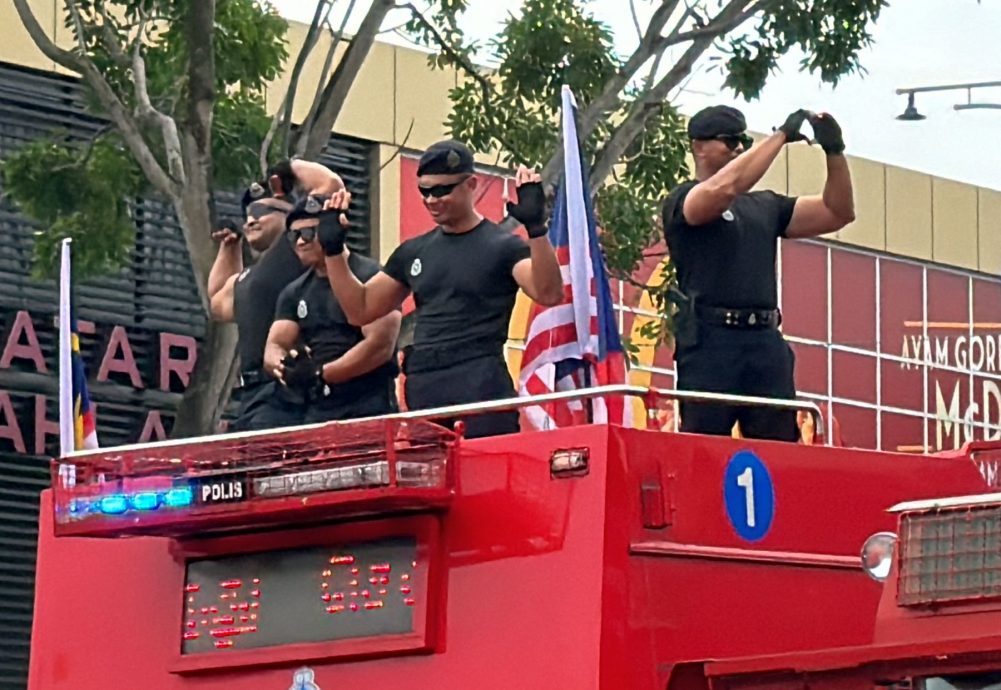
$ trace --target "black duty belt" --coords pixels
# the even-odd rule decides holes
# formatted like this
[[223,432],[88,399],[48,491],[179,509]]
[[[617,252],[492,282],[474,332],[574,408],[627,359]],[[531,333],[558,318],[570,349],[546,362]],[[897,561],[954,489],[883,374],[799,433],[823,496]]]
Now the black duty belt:
[[735,328],[751,329],[758,328],[777,328],[782,322],[781,312],[776,309],[745,309],[712,307],[700,305],[696,308],[697,319],[704,323]]
[[265,371],[257,369],[258,370],[249,370],[241,371],[237,379],[237,388],[246,388],[256,386],[274,380],[273,377],[269,376]]
[[503,357],[503,343],[484,341],[480,342],[451,344],[447,346],[410,346],[404,349],[404,372],[408,375],[428,371],[447,369],[457,364],[482,357],[492,356]]

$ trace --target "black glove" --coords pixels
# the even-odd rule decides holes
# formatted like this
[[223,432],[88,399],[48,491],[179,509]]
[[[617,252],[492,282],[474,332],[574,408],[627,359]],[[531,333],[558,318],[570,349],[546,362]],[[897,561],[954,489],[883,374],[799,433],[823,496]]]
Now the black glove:
[[786,138],[786,143],[791,143],[799,141],[808,141],[808,138],[800,132],[802,126],[809,116],[809,112],[804,109],[799,109],[790,114],[785,121],[777,130],[785,134]]
[[538,182],[529,182],[518,187],[516,191],[518,199],[518,204],[508,201],[507,210],[510,215],[524,225],[530,238],[540,237],[546,234],[548,230],[546,222],[546,203],[542,184]]
[[320,214],[317,230],[318,240],[327,256],[337,256],[343,253],[346,234],[346,229],[341,221],[342,211],[332,210]]
[[323,383],[322,376],[322,364],[313,359],[310,351],[298,352],[294,355],[290,352],[282,359],[283,371],[283,380],[288,388],[307,395],[321,387]]
[[830,115],[826,113],[820,113],[822,114],[810,116],[809,121],[812,127],[816,142],[822,147],[826,154],[830,155],[843,153],[845,149],[845,145],[841,129],[836,120]]

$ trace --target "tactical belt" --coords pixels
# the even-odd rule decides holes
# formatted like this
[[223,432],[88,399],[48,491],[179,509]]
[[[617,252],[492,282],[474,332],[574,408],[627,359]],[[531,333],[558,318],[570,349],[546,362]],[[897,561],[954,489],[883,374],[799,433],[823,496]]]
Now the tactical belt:
[[447,346],[410,346],[404,349],[404,373],[408,375],[416,373],[446,369],[460,363],[479,358],[491,356],[503,357],[503,345],[495,342],[452,343]]
[[744,329],[778,328],[782,321],[781,312],[776,309],[744,309],[713,307],[699,305],[696,309],[696,313],[700,322],[715,325]]

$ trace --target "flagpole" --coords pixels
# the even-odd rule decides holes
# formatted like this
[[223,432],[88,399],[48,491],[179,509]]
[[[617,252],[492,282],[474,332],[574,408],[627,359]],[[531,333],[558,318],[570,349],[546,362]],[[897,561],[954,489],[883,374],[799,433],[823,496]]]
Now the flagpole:
[[59,292],[58,334],[59,340],[58,362],[59,380],[59,409],[60,455],[65,458],[75,450],[75,441],[73,401],[72,368],[71,291],[71,239],[67,238],[61,241],[61,262]]

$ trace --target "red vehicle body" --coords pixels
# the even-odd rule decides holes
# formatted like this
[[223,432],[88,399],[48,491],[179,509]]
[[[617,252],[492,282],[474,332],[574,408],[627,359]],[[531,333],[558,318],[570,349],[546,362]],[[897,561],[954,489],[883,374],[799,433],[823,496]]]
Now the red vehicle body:
[[[859,549],[872,532],[896,529],[895,503],[983,492],[982,472],[968,454],[919,457],[844,448],[816,447],[595,425],[466,441],[421,423],[386,420],[269,433],[242,440],[239,450],[226,437],[122,449],[62,461],[53,472],[62,479],[71,460],[77,475],[43,496],[29,688],[33,690],[104,690],[108,688],[265,690],[399,687],[490,690],[503,688],[597,690],[727,687],[816,687],[795,658],[825,674],[865,653],[878,658],[890,644],[901,656],[933,655],[945,636],[934,606],[914,620],[900,615],[874,636],[874,621],[897,608],[892,587],[870,579],[860,566]],[[193,505],[174,509],[161,506],[135,515],[89,491],[113,485],[137,502],[136,491],[200,472]],[[334,475],[301,468],[359,467],[360,462],[382,462],[372,485],[296,494],[309,481],[335,482]],[[419,486],[403,476],[406,462],[434,465],[433,480]],[[994,626],[990,649],[1001,649],[1001,630],[995,613],[976,620]],[[924,626],[918,636],[892,636],[912,622]],[[267,475],[222,479],[253,466]],[[368,626],[385,612],[393,620],[384,629]],[[847,687],[870,687],[853,675]],[[302,565],[321,556],[329,566]],[[955,620],[961,638],[968,625]]]

